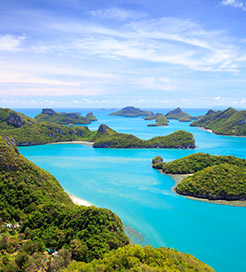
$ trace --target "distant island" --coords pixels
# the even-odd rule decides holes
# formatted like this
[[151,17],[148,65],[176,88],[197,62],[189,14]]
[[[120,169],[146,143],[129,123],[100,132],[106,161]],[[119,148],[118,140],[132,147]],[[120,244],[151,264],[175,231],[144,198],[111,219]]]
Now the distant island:
[[[174,266],[179,271],[215,272],[212,268],[197,259],[192,255],[179,252],[173,249],[165,248],[152,248],[151,246],[129,245],[129,238],[123,233],[123,225],[119,217],[110,210],[93,206],[88,207],[75,205],[54,176],[39,167],[21,155],[12,138],[0,138],[0,190],[1,194],[0,201],[0,249],[1,253],[0,264],[0,270],[4,272],[17,271],[106,271],[103,267],[107,266],[107,271],[126,271],[130,269],[137,271],[141,265],[147,271],[163,271],[167,269],[172,270]],[[116,262],[119,269],[115,269]]]
[[209,110],[207,114],[203,116],[198,120],[195,121],[190,124],[190,126],[199,127],[209,130],[214,133],[219,135],[238,136],[246,136],[246,112],[245,110],[241,111],[238,111],[230,107],[230,108],[227,109],[223,111],[216,111]]
[[116,112],[114,112],[108,115],[115,116],[133,117],[146,116],[153,114],[153,112],[149,111],[145,111],[138,109],[140,108],[131,107],[133,106],[130,106],[126,107]]
[[246,160],[234,157],[235,156],[214,156],[203,153],[197,153],[168,163],[164,163],[162,158],[158,156],[152,160],[153,168],[160,169],[165,174],[181,176],[181,180],[175,188],[176,192],[183,195],[202,199],[215,200],[223,200],[232,202],[237,200],[244,201],[246,207]]
[[96,117],[94,116],[92,112],[88,113],[85,117],[82,116],[78,113],[60,113],[56,112],[52,109],[42,109],[42,112],[38,115],[34,117],[35,120],[39,122],[43,122],[45,121],[57,124],[65,124],[63,125],[72,124],[90,124],[92,120],[93,121],[97,121]]
[[162,113],[158,113],[149,115],[148,116],[143,118],[145,120],[154,120],[157,122],[154,124],[149,124],[146,126],[167,126],[169,121],[168,120]]
[[193,117],[187,113],[182,111],[182,109],[178,107],[179,108],[177,108],[173,110],[168,112],[165,116],[167,119],[176,119],[180,121],[181,122],[189,122],[194,119],[198,119],[200,117]]
[[37,122],[36,120],[14,111],[10,109],[4,109],[0,108],[0,136],[11,137],[15,139],[17,146],[27,146],[41,144],[58,142],[81,141],[91,142],[95,148],[101,147],[102,148],[195,148],[195,141],[192,134],[184,131],[178,131],[171,134],[172,135],[155,137],[149,140],[142,140],[132,135],[120,133],[118,133],[104,124],[100,125],[97,131],[90,131],[87,126],[78,126],[72,127],[46,122]]

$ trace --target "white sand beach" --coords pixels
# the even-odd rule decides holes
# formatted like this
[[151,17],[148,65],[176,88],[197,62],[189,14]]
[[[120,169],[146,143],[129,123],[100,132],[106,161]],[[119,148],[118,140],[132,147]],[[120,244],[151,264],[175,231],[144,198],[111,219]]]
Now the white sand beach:
[[91,147],[93,146],[94,142],[80,141],[67,141],[65,142],[61,142],[47,143],[50,144],[79,144]]
[[82,199],[81,199],[69,194],[69,195],[72,200],[74,204],[82,206],[86,206],[88,207],[93,205],[93,204],[89,202]]

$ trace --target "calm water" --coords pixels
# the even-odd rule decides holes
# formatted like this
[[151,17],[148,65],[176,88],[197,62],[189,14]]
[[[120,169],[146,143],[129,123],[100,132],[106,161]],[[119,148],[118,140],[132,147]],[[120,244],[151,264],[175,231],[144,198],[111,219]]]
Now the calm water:
[[[149,244],[157,247],[164,246],[171,247],[193,255],[213,267],[216,271],[225,272],[246,271],[245,251],[246,208],[211,204],[193,200],[174,194],[171,189],[175,182],[170,178],[151,168],[151,159],[157,155],[161,155],[167,162],[197,152],[204,152],[221,155],[233,155],[246,159],[246,138],[229,137],[213,135],[195,128],[189,127],[189,123],[180,123],[173,120],[168,127],[147,127],[147,124],[154,121],[145,121],[140,118],[129,118],[108,116],[110,110],[93,110],[99,120],[88,126],[94,131],[102,123],[106,123],[112,128],[120,132],[133,134],[144,139],[159,135],[166,135],[180,129],[184,129],[193,133],[198,147],[196,150],[148,149],[133,150],[129,149],[95,149],[81,145],[67,144],[35,146],[20,148],[21,153],[41,167],[47,170],[56,177],[67,192],[86,200],[100,207],[105,207],[111,209],[119,215],[125,226],[129,226],[135,230],[129,234],[134,243]],[[32,117],[38,114],[41,110],[25,109],[18,110]],[[187,109],[189,113],[193,115],[205,114],[206,110]],[[83,115],[92,110],[73,110],[66,109],[58,111],[65,112],[79,111]],[[165,113],[169,110],[153,110]]]

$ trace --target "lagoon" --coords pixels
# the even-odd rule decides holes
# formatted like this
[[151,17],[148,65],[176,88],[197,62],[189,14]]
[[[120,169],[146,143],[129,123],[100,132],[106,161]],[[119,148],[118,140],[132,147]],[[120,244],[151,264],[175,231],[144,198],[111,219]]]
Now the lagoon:
[[[160,154],[166,162],[186,156],[195,152],[205,152],[215,155],[232,155],[242,158],[246,158],[246,138],[219,136],[198,129],[194,127],[189,127],[189,123],[182,123],[175,121],[171,121],[169,127],[146,127],[151,121],[145,121],[141,118],[128,118],[106,115],[114,110],[101,110],[61,109],[65,112],[80,111],[83,115],[92,110],[99,121],[91,123],[88,127],[95,130],[101,123],[105,123],[112,128],[120,132],[133,134],[143,139],[148,139],[155,136],[169,134],[179,129],[183,129],[193,133],[198,147],[194,150],[156,149],[95,149],[87,146],[71,144],[47,145],[24,147],[19,148],[21,153],[29,159],[55,176],[67,192],[90,202],[97,206],[111,209],[121,218],[133,242],[144,244],[149,244],[156,247],[165,246],[175,248],[183,252],[189,253],[213,267],[216,271],[225,272],[246,271],[245,256],[246,252],[245,248],[246,208],[212,204],[185,198],[172,192],[174,181],[169,177],[161,174],[151,167],[151,159]],[[206,110],[187,109],[186,111],[193,115],[205,114]],[[17,109],[30,116],[38,114],[41,110],[37,113],[30,109]],[[169,110],[158,110],[152,109],[152,111],[165,113]]]

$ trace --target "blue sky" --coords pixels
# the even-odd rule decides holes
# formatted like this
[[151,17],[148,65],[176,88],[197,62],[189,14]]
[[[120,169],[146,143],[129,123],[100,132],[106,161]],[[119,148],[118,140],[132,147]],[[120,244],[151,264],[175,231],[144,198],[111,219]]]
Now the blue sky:
[[246,1],[240,0],[130,0],[101,1],[63,0],[0,0],[0,106],[5,107],[62,107],[97,107],[102,108],[127,106],[167,108],[174,107],[228,107],[245,108],[246,101]]

